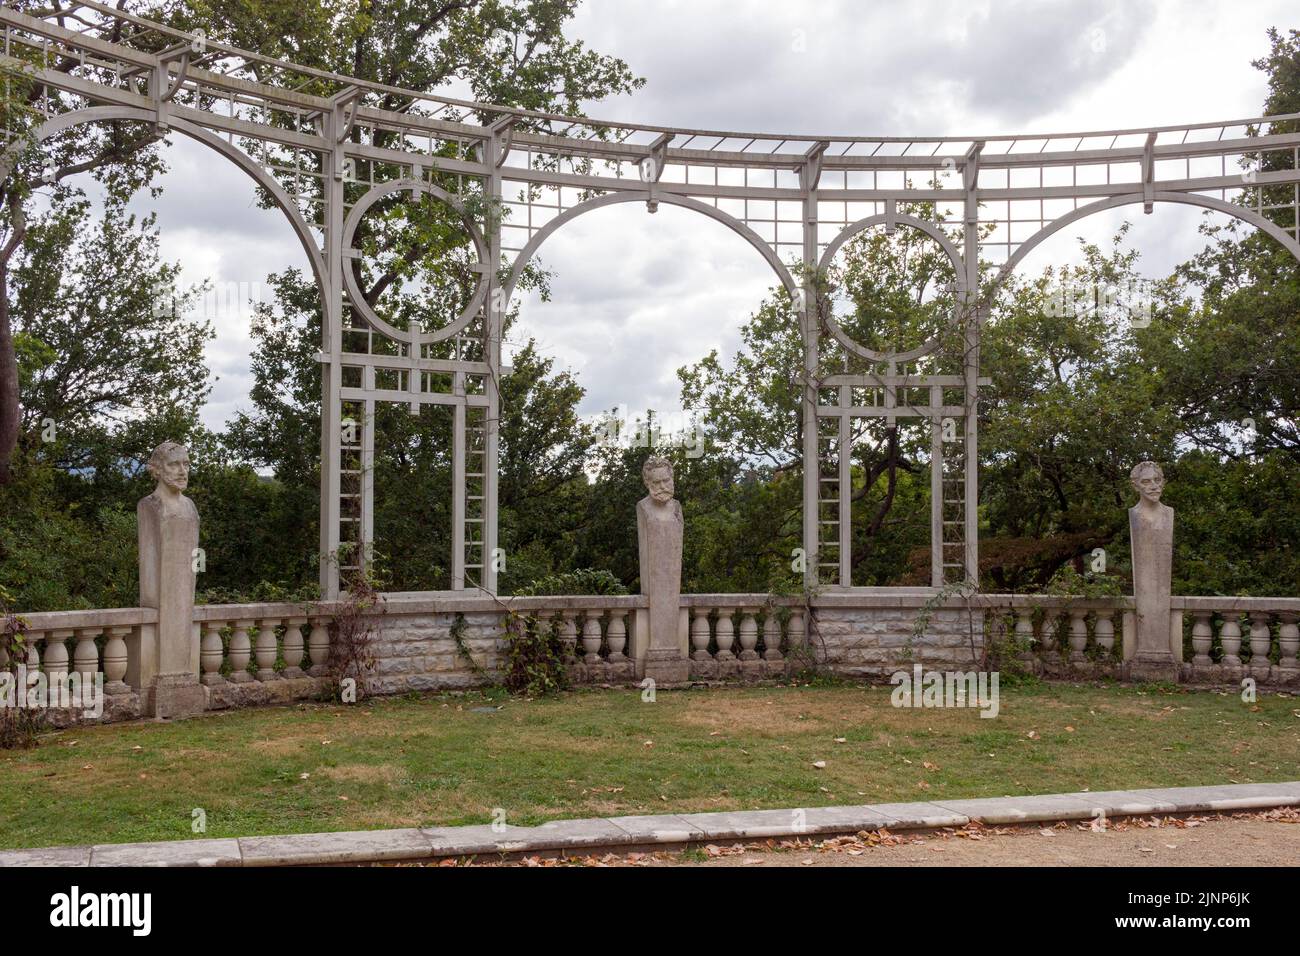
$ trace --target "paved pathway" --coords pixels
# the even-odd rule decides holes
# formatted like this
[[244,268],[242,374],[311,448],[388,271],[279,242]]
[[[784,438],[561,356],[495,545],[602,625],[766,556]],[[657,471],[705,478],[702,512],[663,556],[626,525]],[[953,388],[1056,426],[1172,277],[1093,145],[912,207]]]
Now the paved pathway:
[[679,814],[554,821],[536,827],[480,826],[368,831],[52,848],[0,851],[0,866],[271,866],[414,861],[470,856],[624,852],[636,848],[668,848],[764,840],[801,839],[886,830],[895,836],[910,831],[964,827],[973,822],[984,826],[1081,821],[1104,826],[1116,818],[1221,812],[1300,806],[1300,781],[1281,783],[1077,793],[930,802],[719,813]]
[[1162,821],[1155,827],[1149,818],[1095,829],[1089,824],[1070,824],[1063,828],[1049,827],[901,835],[899,842],[872,845],[851,837],[816,841],[813,845],[766,849],[715,847],[703,861],[697,853],[657,854],[644,860],[620,859],[627,865],[729,867],[739,866],[874,867],[921,866],[1080,866],[1113,867],[1239,866],[1300,867],[1300,811],[1288,810]]

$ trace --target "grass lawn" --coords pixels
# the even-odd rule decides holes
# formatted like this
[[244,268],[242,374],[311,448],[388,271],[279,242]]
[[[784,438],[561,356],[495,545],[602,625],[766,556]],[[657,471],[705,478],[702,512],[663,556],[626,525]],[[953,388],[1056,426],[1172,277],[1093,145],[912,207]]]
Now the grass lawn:
[[526,825],[557,818],[923,800],[1144,787],[1279,781],[1300,778],[1300,699],[1269,694],[1252,706],[1233,694],[1165,688],[1033,683],[1002,687],[1000,716],[982,720],[975,709],[894,709],[888,688],[845,685],[661,691],[654,703],[643,702],[639,690],[587,690],[548,700],[512,700],[501,692],[236,711],[185,721],[78,728],[49,735],[33,750],[0,752],[0,848],[189,838],[194,809],[205,811],[208,837],[491,822],[493,808],[504,808],[508,824]]

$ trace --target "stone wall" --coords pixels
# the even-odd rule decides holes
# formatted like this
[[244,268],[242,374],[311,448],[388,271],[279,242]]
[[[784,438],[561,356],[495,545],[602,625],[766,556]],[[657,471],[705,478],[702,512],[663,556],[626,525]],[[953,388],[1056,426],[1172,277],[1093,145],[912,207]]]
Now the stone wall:
[[[893,673],[919,663],[929,670],[968,670],[978,666],[982,656],[984,637],[983,611],[979,609],[941,608],[932,611],[927,623],[917,635],[913,629],[920,607],[825,607],[816,610],[809,638],[818,660],[824,660],[834,673],[849,677],[887,679]],[[972,640],[976,652],[972,658]]]
[[369,687],[371,694],[396,694],[468,687],[497,681],[505,645],[502,614],[494,612],[467,612],[462,615],[461,643],[472,661],[465,656],[452,632],[459,614],[447,612],[419,612],[415,613],[388,613],[381,618],[373,650],[377,662]]

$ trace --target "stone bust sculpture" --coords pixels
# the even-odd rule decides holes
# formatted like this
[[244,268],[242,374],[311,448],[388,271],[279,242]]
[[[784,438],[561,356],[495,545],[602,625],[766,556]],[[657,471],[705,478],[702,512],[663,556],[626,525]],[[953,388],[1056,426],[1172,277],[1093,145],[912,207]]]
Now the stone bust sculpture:
[[642,478],[649,494],[645,501],[651,501],[658,506],[663,506],[672,501],[675,506],[676,513],[680,514],[680,504],[674,500],[674,475],[672,462],[662,456],[650,456],[643,465]]
[[1160,501],[1165,483],[1165,479],[1161,468],[1157,463],[1147,460],[1134,465],[1130,476],[1132,484],[1140,496],[1138,505],[1152,509],[1153,514],[1156,509],[1173,510],[1166,506],[1160,505]]
[[1137,636],[1136,657],[1146,660],[1170,660],[1170,606],[1174,510],[1159,502],[1166,482],[1159,464],[1144,460],[1132,468],[1130,479],[1140,499],[1129,511],[1134,588],[1137,617]]
[[674,479],[672,462],[665,458],[653,455],[643,464],[642,475],[648,493],[637,505],[637,518],[641,590],[648,598],[648,639],[646,675],[667,682],[686,680],[689,665],[680,652],[678,635],[684,519],[681,504],[674,497]]
[[653,580],[663,575],[662,587],[668,587],[667,577],[673,578],[672,589],[680,591],[680,555],[684,521],[681,505],[674,497],[674,477],[672,463],[665,457],[651,455],[645,462],[642,469],[642,477],[648,492],[647,496],[638,502],[637,510],[642,593],[650,594]]
[[187,447],[167,440],[154,449],[147,464],[147,469],[157,483],[153,492],[149,497],[156,499],[165,512],[192,515],[197,522],[197,511],[191,500],[183,494],[188,486],[190,463]]
[[141,606],[157,608],[156,649],[141,661],[141,684],[153,699],[148,711],[164,718],[202,712],[204,705],[203,689],[198,685],[197,643],[193,640],[193,610],[196,573],[194,559],[199,542],[199,517],[194,503],[186,495],[190,463],[187,447],[169,440],[154,448],[146,466],[156,481],[155,489],[137,503]]

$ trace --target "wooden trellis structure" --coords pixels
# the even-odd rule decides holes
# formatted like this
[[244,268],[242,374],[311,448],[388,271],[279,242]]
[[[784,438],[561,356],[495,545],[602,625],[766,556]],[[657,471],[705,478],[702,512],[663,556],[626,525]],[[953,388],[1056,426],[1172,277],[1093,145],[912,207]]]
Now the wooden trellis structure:
[[[615,203],[671,204],[711,217],[740,234],[764,257],[797,306],[804,348],[803,458],[803,533],[809,584],[851,586],[854,422],[928,421],[931,435],[932,584],[977,579],[979,327],[997,284],[1040,242],[1091,213],[1131,204],[1184,203],[1233,215],[1272,235],[1299,258],[1300,134],[1271,132],[1269,125],[1294,116],[1103,132],[971,138],[815,137],[679,129],[553,116],[406,91],[277,61],[165,27],[88,0],[38,18],[0,7],[5,71],[36,85],[37,129],[4,131],[7,163],[36,143],[88,122],[135,121],[202,142],[242,168],[286,215],[301,242],[322,296],[321,584],[327,597],[338,593],[340,573],[363,562],[373,535],[374,412],[379,403],[450,407],[453,417],[452,587],[496,590],[498,428],[503,317],[528,261],[552,233],[583,213]],[[950,333],[905,348],[879,350],[856,340],[827,309],[815,279],[850,237],[869,229],[918,229],[942,247],[952,270]],[[395,324],[358,287],[352,266],[358,226],[374,204],[400,191],[442,202],[459,216],[475,260],[476,287],[459,312],[436,323]],[[919,203],[934,211],[930,220],[912,215]]]

